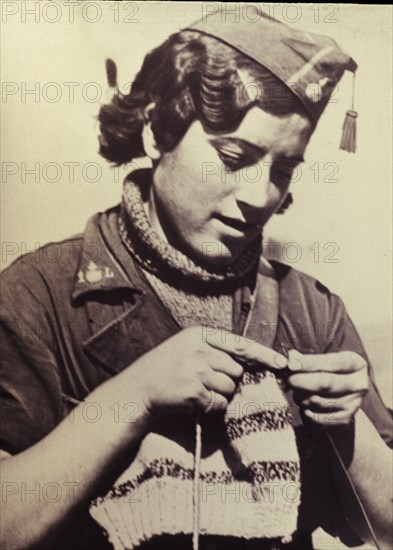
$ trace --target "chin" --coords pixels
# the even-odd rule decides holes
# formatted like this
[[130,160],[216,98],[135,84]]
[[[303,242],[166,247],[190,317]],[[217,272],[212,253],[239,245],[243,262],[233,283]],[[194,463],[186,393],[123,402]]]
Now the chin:
[[229,265],[237,259],[249,242],[239,242],[238,240],[229,242],[224,242],[217,239],[207,239],[197,244],[199,246],[192,247],[192,256],[196,262],[211,268],[217,268],[219,269]]

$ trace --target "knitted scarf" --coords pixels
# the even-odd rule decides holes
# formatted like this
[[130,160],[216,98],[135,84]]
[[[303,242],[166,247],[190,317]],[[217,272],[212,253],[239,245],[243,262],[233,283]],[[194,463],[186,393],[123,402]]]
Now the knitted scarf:
[[[262,370],[246,369],[225,414],[213,413],[202,415],[197,426],[202,432],[201,456],[195,446],[195,419],[190,415],[168,415],[157,420],[153,431],[145,436],[133,461],[106,495],[95,500],[89,512],[103,528],[116,549],[130,550],[158,535],[195,534],[195,519],[197,514],[198,534],[236,537],[240,539],[269,539],[276,548],[289,539],[296,529],[300,492],[300,473],[299,458],[288,403],[273,372]],[[252,243],[241,258],[225,271],[211,271],[201,267],[159,238],[150,225],[143,203],[140,186],[136,181],[125,180],[122,207],[119,223],[119,231],[124,243],[142,269],[151,286],[182,328],[200,324],[232,330],[232,290],[259,259],[260,243]],[[177,274],[176,285],[167,273]],[[219,293],[217,283],[223,292]]]

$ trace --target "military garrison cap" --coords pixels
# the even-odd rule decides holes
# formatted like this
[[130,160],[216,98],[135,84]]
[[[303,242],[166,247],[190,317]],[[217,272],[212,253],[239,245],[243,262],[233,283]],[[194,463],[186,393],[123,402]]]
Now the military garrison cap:
[[[194,30],[216,38],[249,57],[269,70],[290,89],[302,103],[312,122],[316,125],[327,104],[336,85],[346,70],[356,73],[357,63],[330,37],[295,29],[273,18],[255,6],[250,6],[247,19],[240,17],[237,22],[226,13],[224,5],[215,12],[209,14],[182,30]],[[341,148],[353,152],[355,148],[355,120],[358,115],[353,109],[348,111],[344,125]],[[251,15],[251,8],[255,13]]]

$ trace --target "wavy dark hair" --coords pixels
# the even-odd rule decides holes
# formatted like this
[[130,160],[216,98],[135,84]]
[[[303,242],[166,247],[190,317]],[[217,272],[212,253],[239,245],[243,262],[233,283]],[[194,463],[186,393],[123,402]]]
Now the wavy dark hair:
[[[145,156],[141,135],[146,118],[146,108],[151,102],[155,105],[149,116],[153,133],[159,149],[163,152],[173,149],[184,135],[192,122],[198,119],[207,131],[234,131],[250,107],[256,105],[268,112],[278,116],[296,112],[308,116],[297,97],[276,77],[268,70],[250,58],[217,39],[196,31],[182,31],[171,36],[146,56],[141,69],[135,79],[128,94],[117,93],[110,104],[101,107],[98,118],[100,125],[100,154],[116,165],[125,164],[135,158]],[[288,195],[286,203],[290,203],[293,199]],[[240,75],[247,74],[247,83]]]

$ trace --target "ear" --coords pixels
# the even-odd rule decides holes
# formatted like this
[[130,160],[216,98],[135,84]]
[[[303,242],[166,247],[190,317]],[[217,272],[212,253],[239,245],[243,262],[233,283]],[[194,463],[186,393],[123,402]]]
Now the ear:
[[157,160],[162,156],[158,148],[153,132],[151,128],[150,115],[156,104],[152,103],[146,107],[145,112],[145,121],[144,126],[142,132],[142,138],[144,150],[147,156],[152,160]]
[[293,202],[293,197],[291,192],[288,192],[278,209],[276,210],[275,214],[283,214],[289,207]]

